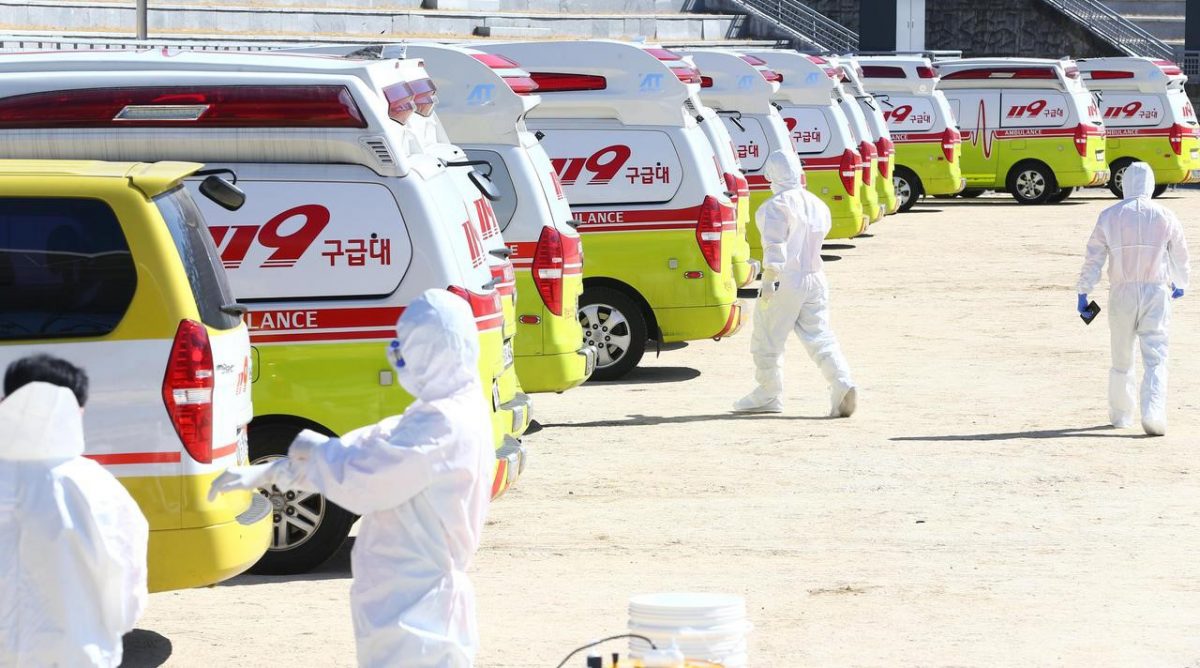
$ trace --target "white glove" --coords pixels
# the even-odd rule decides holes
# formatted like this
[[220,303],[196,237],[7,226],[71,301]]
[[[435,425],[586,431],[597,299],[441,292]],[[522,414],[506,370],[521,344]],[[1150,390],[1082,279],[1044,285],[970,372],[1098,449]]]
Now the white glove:
[[289,470],[289,462],[286,458],[267,463],[247,466],[232,467],[227,469],[213,480],[208,495],[209,502],[214,502],[219,495],[238,490],[255,490],[261,488],[267,488],[291,477]]
[[776,292],[778,281],[778,272],[773,269],[763,269],[759,298],[765,302],[769,300]]
[[288,458],[298,463],[302,463],[306,462],[311,458],[311,454],[314,449],[324,443],[330,440],[330,438],[321,433],[310,430],[304,430],[295,437],[288,450]]

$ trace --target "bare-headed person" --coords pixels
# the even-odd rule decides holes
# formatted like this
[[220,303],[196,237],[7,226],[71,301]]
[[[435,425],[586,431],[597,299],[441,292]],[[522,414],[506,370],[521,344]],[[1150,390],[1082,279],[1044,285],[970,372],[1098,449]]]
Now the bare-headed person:
[[89,384],[85,371],[68,362],[46,354],[18,359],[7,368],[4,379],[4,397],[0,406],[0,562],[0,666],[119,666],[122,661],[122,636],[131,630],[144,609],[147,597],[146,557],[148,525],[135,501],[110,472],[84,456],[83,412]]

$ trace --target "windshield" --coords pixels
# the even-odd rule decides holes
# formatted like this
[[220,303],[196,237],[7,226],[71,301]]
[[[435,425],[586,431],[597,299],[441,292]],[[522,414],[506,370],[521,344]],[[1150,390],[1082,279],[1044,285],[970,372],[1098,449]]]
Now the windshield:
[[215,329],[224,330],[235,328],[241,322],[240,317],[224,311],[222,307],[234,305],[235,301],[224,271],[218,260],[218,253],[202,215],[190,195],[182,185],[154,198],[154,202],[158,208],[171,233],[193,292],[201,320],[206,325]]

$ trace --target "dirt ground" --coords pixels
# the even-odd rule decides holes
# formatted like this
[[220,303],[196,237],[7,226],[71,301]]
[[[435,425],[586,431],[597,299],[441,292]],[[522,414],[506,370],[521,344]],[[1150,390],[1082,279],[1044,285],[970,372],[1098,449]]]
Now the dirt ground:
[[[1164,439],[1107,427],[1108,315],[1086,328],[1075,314],[1075,283],[1085,242],[1098,212],[1115,200],[1097,189],[1060,205],[1021,208],[1005,195],[973,200],[932,200],[871,227],[871,237],[827,245],[835,328],[861,388],[859,412],[849,420],[825,420],[829,400],[821,377],[794,339],[787,352],[789,392],[784,415],[745,417],[728,413],[729,404],[751,387],[749,330],[720,342],[698,342],[647,360],[626,382],[587,386],[563,395],[536,396],[535,412],[545,429],[527,439],[533,457],[519,485],[494,505],[474,570],[482,632],[481,668],[553,666],[577,644],[625,629],[627,599],[635,593],[675,590],[721,591],[745,595],[756,628],[751,637],[751,666],[1200,666],[1200,466],[1197,461],[1200,391],[1200,288],[1177,304],[1172,331],[1170,425]],[[216,588],[157,594],[130,643],[128,666],[353,665],[354,647],[348,611],[349,561],[345,551],[318,573],[286,580],[243,576]],[[1161,199],[1179,214],[1195,247],[1200,249],[1199,191]]]

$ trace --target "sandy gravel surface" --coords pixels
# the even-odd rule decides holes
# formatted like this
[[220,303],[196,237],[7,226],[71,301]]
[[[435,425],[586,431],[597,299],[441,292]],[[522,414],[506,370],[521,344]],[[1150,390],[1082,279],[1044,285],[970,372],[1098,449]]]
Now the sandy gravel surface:
[[[475,570],[482,630],[481,667],[554,666],[575,644],[624,629],[629,595],[660,590],[708,590],[742,593],[752,610],[752,666],[1037,665],[1200,666],[1200,464],[1200,333],[1200,287],[1178,304],[1172,331],[1170,426],[1165,439],[1106,427],[1107,317],[1086,328],[1075,315],[1074,283],[1095,214],[1114,201],[1105,190],[1055,206],[1020,207],[1006,196],[934,201],[873,226],[870,237],[828,247],[834,326],[862,389],[859,413],[849,420],[824,420],[828,398],[822,379],[794,339],[788,348],[788,403],[784,416],[737,417],[726,410],[751,384],[748,330],[722,342],[701,342],[648,359],[628,382],[588,386],[563,395],[537,396],[535,411],[546,429],[528,439],[533,457],[518,487],[494,506]],[[243,576],[216,588],[155,595],[130,649],[130,666],[353,665],[354,648],[348,612],[349,560],[343,553],[318,573],[289,580]],[[1195,248],[1200,248],[1199,192],[1164,197],[1181,217]]]

